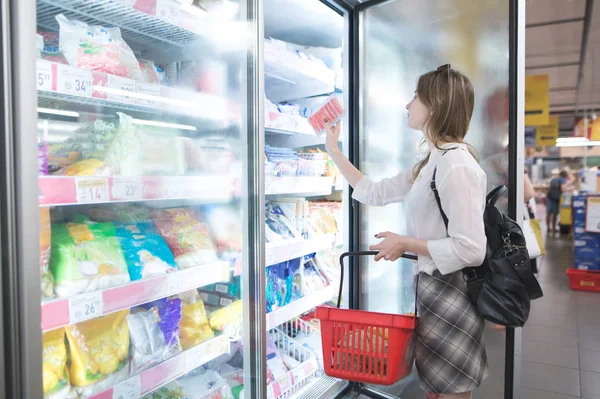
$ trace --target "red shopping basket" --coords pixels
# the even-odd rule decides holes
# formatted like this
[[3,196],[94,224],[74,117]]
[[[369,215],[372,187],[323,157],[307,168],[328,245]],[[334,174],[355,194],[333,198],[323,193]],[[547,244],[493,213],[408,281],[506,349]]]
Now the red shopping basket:
[[[348,256],[375,255],[375,251],[347,252],[340,256],[341,272],[341,280],[338,301],[338,308],[318,307],[315,315],[320,321],[325,373],[329,376],[356,382],[371,383],[382,385],[391,385],[410,374],[414,362],[413,343],[414,332],[417,320],[416,316],[388,314],[339,308],[342,291],[343,277],[343,259]],[[416,257],[405,254],[405,258],[416,259]]]

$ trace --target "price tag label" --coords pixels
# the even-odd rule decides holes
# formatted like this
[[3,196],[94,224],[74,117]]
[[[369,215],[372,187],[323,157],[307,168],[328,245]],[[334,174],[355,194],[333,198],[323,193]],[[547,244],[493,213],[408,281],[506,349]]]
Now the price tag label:
[[169,295],[179,294],[185,291],[188,285],[188,282],[185,275],[183,277],[181,272],[173,272],[168,275],[168,283],[167,287]]
[[128,95],[128,93],[134,93],[136,89],[135,81],[125,78],[113,75],[108,75],[107,87],[113,90],[108,92],[108,99],[112,101],[124,103],[135,103],[136,101],[134,97]]
[[108,179],[106,178],[78,178],[76,182],[76,197],[77,203],[96,203],[109,202],[110,198],[109,196]]
[[50,91],[52,90],[52,64],[46,61],[41,60],[37,60],[36,69],[37,90]]
[[129,178],[124,178],[116,177],[113,178],[112,193],[112,198],[115,200],[121,200],[125,201],[130,200],[139,200],[143,199],[143,186],[141,178],[137,178],[133,177]]
[[72,324],[95,318],[103,315],[103,307],[102,292],[98,291],[73,297],[69,299],[69,305],[70,323]]
[[208,359],[208,352],[210,341],[195,348],[189,349],[186,353],[186,357],[185,362],[186,366],[186,370],[189,371],[193,370],[201,366],[206,363],[206,359]]
[[161,88],[159,85],[141,82],[136,82],[136,92],[141,96],[136,99],[137,105],[143,105],[153,107],[157,107],[161,105],[158,100],[161,96]]
[[157,0],[156,9],[156,16],[174,24],[178,24],[179,22],[180,4],[173,0]]
[[279,386],[281,390],[281,392],[286,392],[290,390],[294,384],[293,383],[293,378],[290,372],[288,372],[278,380]]
[[265,261],[266,265],[264,266],[270,266],[274,264],[275,262],[275,249],[273,246],[267,245],[265,249]]
[[63,93],[73,95],[88,97],[92,97],[92,89],[93,79],[91,71],[75,68],[65,65],[59,64],[57,70],[57,91]]
[[142,395],[142,386],[141,377],[138,375],[120,383],[113,387],[113,399],[139,399]]

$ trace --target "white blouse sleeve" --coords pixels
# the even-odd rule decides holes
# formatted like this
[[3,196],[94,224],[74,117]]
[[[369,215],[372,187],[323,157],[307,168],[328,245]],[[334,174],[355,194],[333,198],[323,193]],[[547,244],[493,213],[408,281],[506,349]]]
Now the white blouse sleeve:
[[428,241],[428,249],[437,268],[442,274],[448,274],[462,269],[466,267],[474,267],[482,264],[486,254],[487,241],[484,228],[483,213],[485,208],[486,184],[486,175],[466,165],[455,165],[440,174],[439,168],[436,180],[436,186],[441,199],[442,207],[448,219],[448,238]]
[[401,202],[410,190],[412,185],[412,170],[407,170],[393,177],[384,179],[378,182],[374,182],[366,176],[359,181],[353,191],[353,198],[361,203],[374,206],[381,206],[396,202]]

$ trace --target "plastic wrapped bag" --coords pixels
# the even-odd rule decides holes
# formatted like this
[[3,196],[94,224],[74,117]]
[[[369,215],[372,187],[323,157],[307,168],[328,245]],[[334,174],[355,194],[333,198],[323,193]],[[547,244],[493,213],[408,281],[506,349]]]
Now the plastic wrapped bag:
[[72,391],[67,370],[67,352],[65,342],[65,331],[63,327],[43,334],[43,368],[43,385],[44,399],[70,399],[76,397],[75,393]]
[[174,381],[156,390],[151,393],[144,396],[143,399],[189,399],[189,397],[182,386],[176,381]]
[[181,342],[183,349],[187,349],[196,346],[209,339],[215,336],[211,327],[202,301],[197,291],[193,290],[179,295],[182,301],[182,313],[179,325]]
[[113,223],[93,223],[84,217],[78,216],[75,223],[60,223],[52,226],[52,244],[50,267],[55,280],[55,293],[62,298],[84,292],[88,292],[124,284],[130,281],[124,256],[115,233],[115,227]]
[[286,367],[277,347],[271,338],[269,334],[267,334],[266,339],[266,353],[267,375],[267,384],[270,384],[282,377],[290,370]]
[[40,226],[40,260],[41,282],[41,288],[42,298],[48,298],[54,296],[54,279],[49,270],[49,265],[51,249],[51,230],[50,213],[49,208],[39,208]]
[[231,338],[236,338],[241,336],[243,325],[242,323],[243,319],[242,315],[243,311],[243,302],[240,300],[234,302],[230,305],[215,311],[209,316],[210,326],[217,331],[222,332]]
[[124,224],[143,222],[152,222],[151,217],[151,213],[149,209],[138,204],[126,203],[120,204],[107,204],[87,206],[84,211],[89,218],[97,222],[114,222]]
[[59,46],[66,59],[71,66],[142,81],[142,75],[138,62],[128,44],[122,39],[120,29],[116,27],[108,28],[97,26],[91,27],[82,21],[74,20],[68,20],[64,15],[60,14],[55,17],[60,26],[59,41]]
[[108,315],[66,327],[66,332],[71,360],[69,369],[72,385],[77,388],[81,396],[86,396],[114,385],[128,376],[128,359],[130,339],[126,317],[129,313],[129,309]]
[[152,218],[158,230],[169,246],[174,256],[178,267],[184,269],[218,261],[214,245],[208,231],[207,226],[199,221],[198,214],[195,209],[187,208],[171,208],[169,209],[157,209],[152,212]]
[[141,222],[137,223],[123,224],[116,223],[116,234],[125,255],[129,274],[131,281],[147,278],[163,274],[177,270],[174,258],[166,243],[157,231],[152,222]]
[[216,372],[212,370],[201,370],[200,372],[194,373],[178,380],[179,383],[189,395],[189,399],[234,399],[234,398],[231,388],[225,380]]
[[138,62],[141,70],[142,76],[142,80],[145,82],[155,84],[162,84],[165,78],[165,74],[163,70],[155,65],[154,61],[146,60],[139,60]]
[[87,159],[80,161],[76,162],[65,167],[54,173],[54,175],[67,176],[110,176],[112,173],[110,168],[103,161],[96,159]]

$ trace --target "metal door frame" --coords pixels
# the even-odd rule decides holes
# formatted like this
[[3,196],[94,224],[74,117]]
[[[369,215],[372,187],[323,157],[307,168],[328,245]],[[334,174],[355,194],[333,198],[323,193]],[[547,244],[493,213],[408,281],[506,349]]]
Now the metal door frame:
[[[509,165],[508,175],[509,203],[508,215],[515,220],[522,221],[524,205],[518,199],[523,197],[524,149],[524,87],[525,65],[525,0],[509,0],[509,133],[509,143],[508,147]],[[348,156],[353,165],[360,165],[360,121],[361,43],[361,17],[366,10],[372,7],[396,0],[334,0],[320,0],[331,7],[343,10],[347,17],[350,32],[345,39],[348,44],[346,53],[348,84],[344,91],[349,93],[347,97],[347,109],[349,122],[347,130]],[[504,399],[520,399],[521,345],[521,329],[506,328]],[[352,199],[352,188],[344,198],[350,203],[349,221],[349,248],[360,248],[360,205]],[[349,277],[349,308],[360,308],[360,272],[357,259],[349,259],[350,264]],[[341,398],[353,391],[375,399],[397,399],[394,397],[377,392],[361,383],[349,382],[347,387],[336,398]]]

